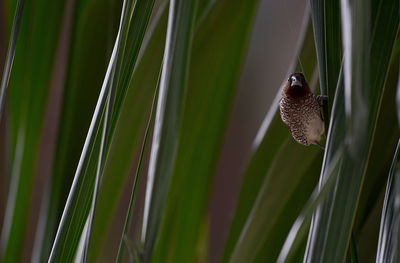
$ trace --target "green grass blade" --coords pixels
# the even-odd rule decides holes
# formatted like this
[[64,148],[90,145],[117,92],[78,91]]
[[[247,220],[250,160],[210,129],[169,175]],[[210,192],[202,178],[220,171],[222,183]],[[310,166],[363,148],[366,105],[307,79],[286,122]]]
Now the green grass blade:
[[[325,153],[321,174],[325,174],[320,179],[319,185],[322,186],[327,178],[325,175],[327,169],[332,169],[332,166],[337,166],[335,171],[340,171],[343,164],[343,161],[339,163],[333,161],[335,156],[339,153],[343,153],[343,142],[345,139],[345,131],[341,126],[345,121],[344,93],[344,78],[342,73],[339,79],[335,97],[335,105],[332,111]],[[318,243],[309,243],[316,239],[312,239],[314,234],[313,229],[319,227],[320,231],[324,231],[326,226],[319,224],[319,218],[320,214],[324,214],[328,215],[330,211],[328,208],[323,207],[319,207],[314,216],[312,221],[309,239],[306,250],[305,260],[309,260],[310,255],[313,255],[313,251],[321,249],[322,244]],[[332,193],[323,204],[332,204]],[[339,178],[339,174],[337,178]]]
[[[94,175],[86,174],[87,168],[90,172],[92,170],[88,168],[90,165],[90,157],[93,151],[95,153],[93,157],[97,156],[95,149],[99,138],[98,131],[104,112],[105,98],[109,88],[109,84],[108,82],[112,68],[114,64],[118,41],[116,41],[110,62],[98,101],[84,146],[81,156],[68,197],[58,228],[57,232],[49,258],[49,262],[54,262],[61,258],[70,258],[71,261],[75,254],[75,250],[78,244],[82,229],[86,221],[88,210],[88,203],[90,203],[93,189]],[[80,221],[80,228],[70,231],[70,229],[79,224],[74,223],[75,220]],[[86,206],[85,208],[82,204],[83,197],[77,197],[81,195],[86,195],[85,201]],[[67,241],[68,239],[76,240],[74,242]],[[80,213],[75,212],[78,208]]]
[[[11,150],[9,158],[11,170],[10,187],[2,233],[2,245],[1,260],[7,262],[16,262],[20,260],[24,244],[33,184],[35,177],[35,169],[47,95],[50,84],[53,65],[66,1],[54,1],[39,0],[24,2],[24,9],[18,35],[18,41],[15,48],[15,56],[8,86],[9,121],[7,128],[10,135],[9,145]],[[17,5],[17,1],[7,1],[12,6]],[[53,23],[48,23],[49,19]]]
[[[200,228],[205,216],[209,193],[213,178],[223,135],[235,89],[236,84],[243,60],[246,45],[254,14],[258,1],[217,1],[201,21],[196,30],[189,80],[189,86],[181,135],[174,171],[167,199],[167,207],[163,217],[162,228],[153,257],[152,262],[193,262],[206,256],[196,251],[196,245],[202,235]],[[185,195],[189,198],[180,198]]]
[[[129,206],[121,239],[118,252],[117,259],[118,263],[123,263],[123,257],[124,253],[125,245],[124,239],[128,237],[131,228],[136,200],[138,185],[142,176],[143,170],[144,160],[147,148],[147,144],[149,135],[151,129],[154,124],[155,112],[155,107],[158,96],[158,87],[155,91],[151,107],[150,116],[147,125],[143,141],[140,152],[140,155],[136,171],[134,183],[132,189],[130,201]],[[157,87],[160,85],[158,83]]]
[[[328,95],[328,104],[324,105],[324,113],[325,119],[329,120],[330,110],[335,94],[335,90],[339,74],[342,55],[341,50],[340,14],[340,1],[338,0],[329,1],[317,0],[312,0],[310,1],[313,26],[319,71],[321,94]],[[328,121],[325,124],[328,129]]]
[[67,74],[63,98],[62,112],[60,116],[60,122],[52,173],[46,196],[43,201],[42,213],[39,224],[45,226],[43,232],[39,227],[35,243],[41,262],[47,261],[56,232],[58,223],[61,217],[73,178],[74,172],[78,163],[84,140],[107,67],[112,50],[111,49],[116,36],[121,9],[120,3],[116,1],[101,0],[82,0],[75,3],[72,19],[70,48]]
[[[350,238],[360,193],[369,156],[378,115],[381,104],[383,89],[386,79],[395,38],[398,30],[398,1],[355,1],[350,9],[347,1],[342,1],[342,19],[345,53],[344,73],[345,79],[345,98],[343,102],[347,118],[335,128],[337,132],[341,133],[345,132],[343,139],[340,143],[346,145],[343,160],[342,172],[338,180],[336,190],[330,201],[322,206],[319,214],[317,213],[311,231],[306,258],[307,262],[321,261],[326,262],[342,262],[345,258]],[[331,154],[329,149],[325,155]],[[324,180],[324,174],[320,180]]]
[[[399,228],[399,222],[400,208],[398,202],[395,201],[399,199],[400,179],[399,177],[400,173],[399,167],[400,163],[400,141],[399,139],[392,163],[387,181],[383,208],[381,218],[378,243],[376,257],[376,263],[391,262],[395,262],[399,261],[399,239],[400,235]],[[400,86],[400,75],[399,73],[397,93],[399,94]],[[400,116],[400,111],[397,109],[397,116]]]
[[5,65],[4,68],[0,88],[0,121],[2,119],[6,90],[8,85],[12,67],[15,54],[16,43],[21,22],[22,18],[23,8],[24,4],[24,0],[19,0],[14,18],[10,42],[7,52]]
[[377,263],[390,262],[397,262],[399,259],[399,221],[400,209],[399,204],[394,201],[399,198],[400,180],[399,176],[400,174],[399,170],[400,160],[400,140],[399,140],[393,160],[393,162],[390,170],[386,188],[385,199],[382,212],[380,227],[379,240],[377,250],[376,261]]
[[[111,98],[110,135],[112,135],[121,110],[121,106],[125,98],[128,87],[131,80],[142,43],[153,8],[155,0],[150,0],[146,1],[136,1],[132,2],[134,10],[130,18],[126,31],[126,35],[123,41],[123,48],[121,51],[121,61],[116,68],[115,83],[116,87],[112,89]],[[110,142],[110,138],[107,145],[107,149]]]
[[[107,149],[106,149],[106,140],[111,141],[112,136],[108,135],[113,133],[109,130],[110,121],[110,117],[115,98],[114,97],[118,86],[115,80],[116,74],[121,74],[121,66],[123,70],[129,70],[123,65],[123,61],[120,64],[117,59],[114,63],[114,64],[109,82],[110,88],[107,92],[107,98],[105,111],[105,115],[103,123],[102,134],[99,156],[97,163],[96,171],[95,186],[92,200],[92,204],[88,220],[88,230],[85,245],[84,262],[87,262],[88,258],[88,253],[92,234],[92,230],[99,190],[99,185],[103,171],[104,161]],[[121,35],[121,40],[117,39],[118,45],[116,57],[121,59],[128,58],[133,65],[135,64],[143,38],[143,37],[151,12],[146,12],[150,15],[143,17],[144,21],[139,21],[144,23],[144,27],[138,27],[143,30],[139,30],[140,34],[134,34],[134,38],[129,38],[127,33]],[[135,8],[136,3],[129,1],[124,1],[123,11],[122,13],[120,29],[118,35],[122,32],[126,32],[125,27],[130,26],[130,23],[127,24],[128,16],[131,12],[131,8]],[[133,53],[125,55],[125,48],[121,48],[127,41],[131,39],[136,46],[134,49],[128,48]],[[129,78],[133,73],[133,67],[132,69],[123,75],[125,78]],[[152,3],[149,5],[143,5],[151,10],[152,10],[153,2],[149,1],[146,3]],[[136,28],[136,23],[137,19],[132,19],[134,28]],[[137,8],[142,11],[140,5],[144,2],[139,2]],[[126,84],[123,89],[127,89],[128,85]],[[132,54],[135,54],[132,60]],[[133,14],[134,16],[137,12]]]
[[167,12],[164,12],[167,3],[165,2],[150,25],[143,44],[143,48],[138,58],[138,64],[135,68],[133,76],[115,128],[114,137],[110,145],[109,153],[106,160],[99,196],[99,205],[97,211],[97,215],[94,222],[93,241],[90,251],[90,261],[97,260],[104,246],[110,247],[106,235],[109,230],[111,220],[118,203],[121,199],[121,195],[128,175],[133,166],[132,161],[139,157],[137,155],[140,148],[142,133],[145,128],[151,107],[151,101],[157,85],[157,81],[161,66],[162,61],[167,19]]
[[101,136],[100,148],[98,156],[96,171],[95,183],[93,193],[92,201],[88,219],[88,225],[85,243],[84,248],[84,257],[83,261],[86,263],[88,261],[88,257],[90,244],[92,233],[93,223],[96,210],[97,203],[100,184],[101,176],[103,171],[103,167],[105,155],[105,146],[109,123],[110,105],[110,96],[111,90],[110,90],[107,98],[104,119],[102,125],[103,126]]
[[[262,262],[275,262],[287,234],[290,229],[290,224],[286,222],[295,220],[300,209],[307,199],[307,195],[296,189],[302,189],[310,194],[315,185],[318,172],[322,159],[322,151],[318,148],[306,148],[295,143],[282,122],[278,110],[278,103],[276,99],[262,125],[253,145],[254,152],[245,171],[240,194],[221,262],[227,262],[236,260],[234,254],[243,256],[237,260],[251,260],[252,256]],[[317,65],[311,23],[306,15],[298,50],[299,58],[302,63],[303,69],[307,79],[315,86],[317,79],[312,77],[315,73]],[[245,223],[252,221],[261,224],[265,223],[268,227],[262,229],[262,232],[252,231],[245,233]],[[270,190],[274,184],[288,192],[287,198],[281,199],[278,189]],[[269,204],[268,210],[260,211],[254,208],[256,199],[260,199],[258,207]],[[292,162],[285,157],[292,155],[301,156],[302,161],[297,160]],[[262,198],[257,196],[262,195],[260,188],[265,184],[264,194],[270,193],[269,197]],[[269,213],[275,214],[274,218],[264,219]],[[247,236],[246,241],[242,239],[238,244],[240,235]],[[252,207],[254,212],[259,214],[250,218]],[[296,70],[300,69],[301,65],[295,64]],[[287,185],[288,180],[294,183],[291,185]],[[268,240],[271,245],[267,248]],[[252,238],[251,245],[248,238]],[[304,184],[298,184],[301,180]],[[301,163],[301,167],[296,166]]]
[[[113,139],[111,143],[109,153],[106,161],[102,187],[100,189],[98,210],[94,224],[93,241],[90,251],[90,261],[95,259],[104,254],[104,248],[117,250],[113,244],[120,241],[117,239],[114,241],[107,238],[110,234],[110,224],[113,214],[109,211],[115,211],[117,205],[121,198],[121,193],[127,179],[128,172],[134,168],[136,164],[132,165],[132,160],[137,160],[141,142],[140,141],[148,116],[160,66],[162,59],[165,36],[165,31],[167,19],[167,12],[164,12],[168,5],[168,1],[163,1],[159,6],[153,20],[150,25],[143,44],[146,48],[141,50],[138,59],[138,64],[135,68],[126,97],[121,109],[120,115],[117,122]],[[201,23],[200,18],[205,16],[210,11],[213,4],[205,1],[203,7],[199,6],[199,13],[197,16],[197,22]],[[131,114],[135,112],[139,114]]]
[[[286,262],[296,262],[300,260],[295,258],[298,252],[298,250],[301,244],[301,240],[305,238],[307,233],[307,228],[312,217],[313,212],[322,201],[328,196],[330,192],[334,187],[337,179],[337,175],[340,171],[335,170],[331,170],[327,179],[321,187],[314,190],[309,200],[296,220],[291,229],[284,244],[280,253],[278,257],[277,262],[281,263]],[[334,164],[340,164],[340,152],[334,158]],[[340,167],[336,165],[330,168],[332,169]]]
[[173,0],[170,2],[167,32],[167,39],[165,45],[164,57],[156,115],[147,181],[142,233],[142,240],[144,243],[144,261],[147,262],[150,260],[158,233],[162,212],[164,208],[165,200],[178,144],[179,132],[183,112],[184,96],[187,84],[187,79],[189,68],[191,45],[197,4],[197,0],[189,1]]
[[[133,1],[125,1],[124,3],[119,32],[115,43],[114,48],[95,110],[86,139],[67,201],[58,229],[50,257],[49,261],[57,261],[58,258],[73,257],[89,211],[88,203],[91,201],[94,182],[95,174],[91,172],[96,170],[95,166],[98,156],[100,140],[99,132],[101,121],[105,112],[106,99],[109,91],[112,95],[115,89],[126,89],[126,87],[120,86],[115,86],[114,75],[118,75],[124,60],[129,58],[124,54],[126,42],[130,43],[130,39],[134,39],[133,44],[140,46],[143,39],[143,35],[148,23],[154,1],[140,1],[133,3]],[[132,54],[131,63],[135,63],[140,48],[136,48]],[[139,25],[134,34],[129,34],[129,24]],[[111,141],[112,131],[111,129],[106,141]],[[125,59],[120,59],[121,55]],[[132,72],[125,73],[131,75]]]
[[378,241],[380,216],[382,209],[387,179],[400,134],[398,128],[395,101],[392,99],[395,97],[397,84],[399,64],[399,39],[397,39],[390,63],[390,66],[382,97],[381,107],[378,117],[369,159],[356,216],[354,221],[353,232],[358,252],[358,256],[359,262],[364,262],[369,259],[376,257],[376,249]]

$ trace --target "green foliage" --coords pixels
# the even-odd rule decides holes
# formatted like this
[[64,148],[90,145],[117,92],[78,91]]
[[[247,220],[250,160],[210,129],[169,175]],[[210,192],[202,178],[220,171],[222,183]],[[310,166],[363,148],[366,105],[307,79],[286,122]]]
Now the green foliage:
[[[75,261],[104,262],[208,262],[210,240],[210,216],[207,209],[228,122],[259,0],[217,0],[135,0],[27,1],[16,17],[17,0],[9,0],[1,10],[6,18],[7,31],[2,37],[10,42],[1,89],[8,94],[4,111],[0,108],[6,130],[7,156],[0,156],[9,168],[4,181],[8,181],[4,216],[1,236],[0,261],[71,262]],[[399,2],[388,0],[336,0],[332,1],[310,0],[310,7],[305,14],[296,57],[288,71],[303,71],[314,92],[328,95],[328,102],[323,108],[326,130],[326,150],[296,144],[281,120],[278,109],[279,92],[273,102],[255,138],[243,174],[239,194],[219,262],[360,262],[376,257],[378,262],[396,261],[398,257],[398,194],[399,132],[394,98],[398,83],[399,57]],[[65,67],[60,115],[53,124],[56,129],[56,142],[49,162],[51,177],[41,175],[37,166],[43,139],[46,110],[52,95],[54,72]],[[35,186],[44,179],[46,183],[38,223],[30,221],[30,210],[38,208],[37,199],[32,199]],[[62,52],[69,55],[65,62],[57,59]],[[35,233],[34,244],[29,236]],[[7,68],[11,70],[9,83]]]

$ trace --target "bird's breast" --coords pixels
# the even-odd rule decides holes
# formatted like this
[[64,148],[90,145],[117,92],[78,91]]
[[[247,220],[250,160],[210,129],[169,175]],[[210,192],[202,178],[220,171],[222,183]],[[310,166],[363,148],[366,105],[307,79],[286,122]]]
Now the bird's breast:
[[309,96],[305,97],[300,100],[294,100],[287,97],[283,97],[280,102],[280,111],[283,122],[288,126],[291,133],[295,140],[302,144],[307,145],[319,141],[324,131],[324,124],[322,118],[321,119],[320,107],[314,95],[310,94]]

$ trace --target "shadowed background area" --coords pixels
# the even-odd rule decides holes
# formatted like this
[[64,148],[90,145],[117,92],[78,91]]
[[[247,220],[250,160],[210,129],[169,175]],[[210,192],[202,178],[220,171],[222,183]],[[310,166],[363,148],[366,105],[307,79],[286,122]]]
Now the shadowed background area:
[[252,31],[245,62],[234,102],[230,119],[225,137],[224,144],[218,166],[209,208],[211,225],[210,262],[217,262],[221,250],[223,246],[233,213],[244,167],[251,151],[252,144],[258,130],[273,100],[278,93],[282,83],[287,79],[288,70],[296,55],[298,40],[300,36],[307,1],[290,0],[276,1],[262,0],[259,5]]

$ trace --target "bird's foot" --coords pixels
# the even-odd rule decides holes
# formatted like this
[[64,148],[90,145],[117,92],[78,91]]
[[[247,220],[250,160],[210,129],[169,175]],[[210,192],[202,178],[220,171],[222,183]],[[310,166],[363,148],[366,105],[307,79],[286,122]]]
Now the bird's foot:
[[328,96],[326,95],[318,95],[317,98],[318,104],[322,107],[324,106],[328,99]]
[[314,143],[318,146],[323,150],[325,150],[325,146],[316,141]]

